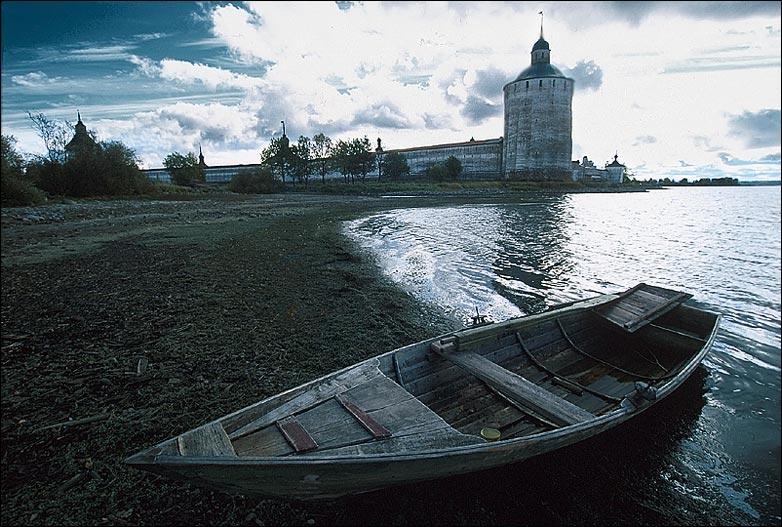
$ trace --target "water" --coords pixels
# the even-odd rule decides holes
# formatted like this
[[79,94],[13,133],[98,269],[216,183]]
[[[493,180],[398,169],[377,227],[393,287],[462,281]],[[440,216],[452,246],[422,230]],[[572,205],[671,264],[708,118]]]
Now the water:
[[[724,314],[716,342],[693,378],[677,394],[631,427],[609,433],[556,454],[483,474],[454,478],[427,489],[446,505],[437,517],[444,524],[479,523],[655,523],[780,525],[780,324],[781,296],[780,187],[722,187],[718,188],[677,188],[639,193],[558,195],[512,204],[471,205],[393,210],[345,224],[346,232],[375,254],[386,273],[413,295],[466,322],[477,310],[496,321],[542,310],[557,303],[626,289],[640,282],[689,291],[699,307]],[[433,517],[403,490],[394,495],[417,517],[401,519],[431,524]],[[486,477],[525,489],[521,494],[486,484]],[[536,489],[529,489],[529,475],[536,477]],[[406,492],[420,493],[420,485]]]

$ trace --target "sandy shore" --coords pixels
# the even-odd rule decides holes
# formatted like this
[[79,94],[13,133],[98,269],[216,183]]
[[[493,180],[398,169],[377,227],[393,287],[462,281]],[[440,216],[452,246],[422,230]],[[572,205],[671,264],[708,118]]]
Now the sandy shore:
[[[158,525],[339,523],[339,506],[304,505],[224,495],[126,468],[122,459],[143,448],[273,394],[362,359],[455,327],[457,323],[418,303],[381,276],[376,265],[341,235],[340,222],[388,207],[413,205],[421,199],[288,195],[191,201],[96,201],[2,210],[2,507],[4,524],[67,525],[135,524]],[[90,422],[65,427],[59,423],[84,419]]]

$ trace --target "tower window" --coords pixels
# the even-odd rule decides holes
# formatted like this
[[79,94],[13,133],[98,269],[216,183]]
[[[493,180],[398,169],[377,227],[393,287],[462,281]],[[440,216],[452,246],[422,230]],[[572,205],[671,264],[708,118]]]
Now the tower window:
[[526,89],[529,89],[529,81],[526,81]]
[[543,86],[543,80],[540,80],[539,83],[539,88],[542,88]]
[[552,82],[552,87],[556,87],[555,86],[556,81],[554,79]]

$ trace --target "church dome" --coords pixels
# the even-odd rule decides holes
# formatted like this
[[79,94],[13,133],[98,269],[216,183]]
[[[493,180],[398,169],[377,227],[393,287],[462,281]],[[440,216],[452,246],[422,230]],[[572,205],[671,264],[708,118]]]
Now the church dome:
[[538,62],[533,64],[521,72],[515,81],[537,78],[548,78],[552,77],[561,78],[566,78],[564,74],[556,67],[547,62]]

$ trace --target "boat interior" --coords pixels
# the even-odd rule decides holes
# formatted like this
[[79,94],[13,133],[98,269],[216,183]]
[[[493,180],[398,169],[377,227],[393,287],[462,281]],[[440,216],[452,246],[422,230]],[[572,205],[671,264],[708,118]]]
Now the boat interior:
[[190,456],[337,456],[414,452],[511,439],[581,423],[616,410],[629,401],[654,400],[656,390],[660,390],[697,357],[714,336],[719,315],[684,305],[682,297],[672,297],[647,286],[619,296],[612,302],[554,310],[537,315],[461,330],[454,334],[400,348],[266,400],[160,444],[159,454]]

